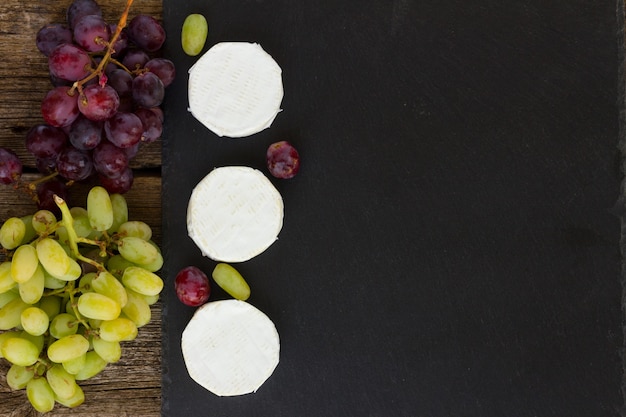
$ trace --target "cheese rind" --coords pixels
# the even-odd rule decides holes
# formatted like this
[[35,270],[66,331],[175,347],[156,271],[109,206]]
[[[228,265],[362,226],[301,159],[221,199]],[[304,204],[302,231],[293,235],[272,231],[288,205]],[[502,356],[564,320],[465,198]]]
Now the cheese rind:
[[283,201],[279,192],[262,172],[253,168],[244,166],[227,166],[214,169],[198,183],[192,192],[187,211],[187,222],[188,234],[204,255],[214,260],[228,263],[246,261],[263,252],[276,241],[283,224]]
[[269,127],[279,112],[283,96],[282,70],[273,58],[257,43],[237,42],[221,42],[211,48],[190,68],[188,87],[189,109],[193,116],[217,135],[235,138],[249,136]]
[[280,347],[279,335],[274,324],[264,313],[245,301],[231,299],[206,303],[198,308],[182,333],[181,345],[184,361],[190,376],[201,386],[219,396],[231,396],[242,395],[254,392],[270,377],[279,363]]

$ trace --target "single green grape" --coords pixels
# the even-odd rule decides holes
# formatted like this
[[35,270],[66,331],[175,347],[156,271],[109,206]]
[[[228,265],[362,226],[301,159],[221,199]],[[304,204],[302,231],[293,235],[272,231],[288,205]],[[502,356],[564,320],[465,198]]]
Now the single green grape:
[[69,398],[65,399],[58,397],[54,398],[58,403],[69,408],[74,408],[80,405],[85,401],[85,397],[84,392],[80,386],[76,385],[75,394]]
[[101,339],[111,342],[117,342],[134,340],[138,333],[137,327],[133,321],[127,318],[119,317],[117,319],[104,321],[100,325],[99,335]]
[[205,45],[208,34],[208,24],[206,18],[200,14],[191,14],[186,17],[183,23],[181,34],[181,42],[183,50],[187,55],[196,56],[201,52]]
[[54,393],[56,398],[64,399],[68,399],[74,396],[77,386],[74,375],[71,374],[66,371],[61,364],[56,364],[46,371],[46,377],[49,384]]
[[68,255],[63,246],[57,241],[51,238],[45,238],[37,242],[36,247],[37,255],[40,262],[48,273],[55,277],[60,279],[67,273],[70,268],[70,263],[71,259]]
[[76,317],[71,314],[67,313],[61,313],[53,318],[49,326],[49,330],[51,335],[56,339],[60,339],[66,336],[72,335],[77,333],[79,323]]
[[30,380],[33,378],[35,373],[33,367],[29,367],[12,364],[7,372],[6,377],[7,383],[12,390],[20,390],[25,388]]
[[147,241],[152,238],[152,230],[150,226],[144,222],[140,221],[127,221],[119,226],[117,233],[121,236],[134,236]]
[[151,310],[149,305],[144,296],[129,289],[126,290],[128,299],[126,305],[122,309],[123,314],[134,322],[137,327],[141,327],[149,323],[151,319]]
[[42,335],[48,330],[49,324],[49,318],[45,311],[40,308],[36,307],[30,307],[22,311],[21,318],[21,323],[24,330],[30,334],[36,336]]
[[1,351],[4,358],[8,360],[10,363],[22,366],[30,366],[37,362],[40,352],[37,346],[31,341],[21,337],[13,337],[6,340],[2,343]]
[[63,368],[69,373],[73,375],[77,374],[85,367],[86,359],[87,358],[86,353],[74,358],[69,360],[62,363]]
[[113,213],[113,225],[107,230],[111,234],[117,232],[120,225],[128,221],[129,218],[127,201],[123,195],[118,193],[112,193],[110,197]]
[[157,295],[162,291],[164,284],[162,279],[157,275],[140,267],[135,266],[126,268],[122,277],[123,284],[128,288],[140,294],[149,295]]
[[103,186],[96,186],[91,188],[87,197],[87,206],[88,218],[92,228],[98,231],[105,231],[112,227],[114,219],[114,214],[111,199],[109,194]]
[[86,355],[85,362],[79,372],[75,374],[75,378],[77,381],[81,381],[89,379],[100,373],[100,372],[106,368],[107,362],[94,351],[87,351]]
[[114,300],[104,295],[94,292],[89,292],[81,295],[78,299],[77,307],[80,314],[88,318],[103,320],[112,320],[118,317],[121,311],[121,305]]
[[44,413],[51,411],[54,407],[55,403],[55,395],[46,378],[41,377],[31,379],[27,384],[26,388],[27,398],[35,410]]
[[98,337],[94,337],[92,341],[93,348],[96,353],[104,360],[109,363],[113,363],[118,362],[121,358],[122,351],[121,346],[119,341],[108,341]]
[[118,245],[118,250],[121,256],[129,261],[140,265],[154,263],[158,258],[158,250],[149,242],[140,238],[132,236],[128,236],[119,240]]
[[91,288],[96,292],[112,299],[118,303],[122,308],[126,305],[128,298],[127,293],[123,285],[117,278],[107,271],[99,272],[96,277],[91,280]]
[[20,297],[22,298],[22,300],[28,304],[34,304],[38,302],[43,295],[45,286],[45,277],[43,269],[39,264],[35,271],[29,280],[22,282],[18,284]]
[[12,261],[5,261],[0,264],[0,293],[4,293],[16,287],[17,283],[13,278],[11,273],[12,267]]
[[83,336],[79,334],[74,334],[72,335],[66,336],[54,342],[48,347],[47,352],[48,357],[52,362],[61,363],[74,359],[87,352],[90,346],[89,341]]
[[218,263],[215,267],[212,273],[212,277],[217,284],[229,294],[235,298],[241,300],[247,300],[250,295],[250,288],[246,281],[236,269],[230,265],[225,263]]
[[11,250],[17,248],[22,242],[26,234],[26,226],[20,218],[16,217],[11,217],[4,222],[0,228],[0,245],[6,249]]
[[57,222],[56,216],[52,212],[48,210],[43,209],[36,212],[33,216],[31,220],[31,224],[34,230],[40,235],[45,235],[50,233],[53,229]]
[[17,327],[21,325],[21,313],[27,308],[31,306],[26,303],[20,298],[18,297],[9,302],[4,306],[0,310],[0,330],[8,330]]

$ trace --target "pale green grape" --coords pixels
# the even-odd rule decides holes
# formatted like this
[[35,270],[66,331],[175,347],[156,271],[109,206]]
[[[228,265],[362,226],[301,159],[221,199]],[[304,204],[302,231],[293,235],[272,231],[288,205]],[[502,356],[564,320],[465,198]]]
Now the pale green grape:
[[97,337],[92,340],[93,347],[95,352],[104,360],[109,363],[114,363],[120,360],[122,352],[121,346],[118,341],[107,341],[101,338],[97,338]]
[[90,345],[88,340],[80,334],[74,334],[72,335],[66,336],[54,342],[48,347],[47,354],[49,359],[54,362],[59,363],[66,362],[72,359],[74,359],[87,352]]
[[113,212],[113,224],[107,231],[111,234],[117,232],[120,225],[128,221],[128,207],[127,202],[124,196],[118,193],[110,194]]
[[19,337],[14,337],[6,339],[2,344],[1,349],[3,357],[13,364],[24,366],[30,366],[37,362],[40,353],[38,348],[32,341]]
[[48,316],[45,311],[37,307],[29,307],[22,312],[21,317],[21,324],[25,331],[32,335],[37,336],[44,334],[47,330],[49,325],[49,320]]
[[89,272],[91,273],[84,274],[80,279],[78,287],[79,287],[82,293],[94,291],[91,284],[93,280],[97,275],[97,273],[93,272]]
[[117,319],[105,321],[102,322],[100,327],[99,334],[101,339],[112,342],[129,341],[135,339],[138,333],[137,327],[133,321],[127,318],[119,317]]
[[26,388],[27,398],[35,410],[44,413],[51,411],[54,407],[55,403],[55,397],[52,389],[45,378],[41,377],[31,379],[27,384]]
[[36,248],[38,259],[48,273],[55,277],[60,279],[69,271],[71,258],[67,254],[63,246],[55,240],[51,238],[44,238],[37,243]]
[[155,272],[161,269],[163,265],[164,261],[162,254],[159,252],[157,252],[157,258],[154,262],[147,264],[141,264],[140,266],[145,269],[151,272]]
[[158,251],[152,244],[140,238],[132,236],[128,236],[121,239],[118,244],[118,252],[127,260],[136,264],[149,264],[156,261],[158,256]]
[[79,278],[82,274],[82,269],[80,265],[73,259],[69,257],[69,267],[65,274],[56,277],[59,279],[65,281],[74,281]]
[[92,378],[106,368],[107,362],[102,358],[94,351],[89,351],[86,355],[86,359],[84,364],[82,368],[75,376],[77,381],[81,381]]
[[51,320],[58,315],[61,311],[61,297],[51,295],[49,296],[42,297],[39,303],[39,308],[43,310]]
[[150,306],[155,304],[159,299],[160,298],[160,294],[150,295],[140,294],[138,295],[142,296]]
[[12,390],[19,390],[24,389],[29,381],[33,378],[35,373],[33,367],[28,367],[12,364],[8,371],[6,375],[7,383]]
[[146,295],[158,295],[162,290],[164,285],[162,279],[155,274],[140,267],[130,267],[125,270],[122,279],[122,281],[125,286],[138,293]]
[[47,210],[38,210],[33,216],[31,221],[33,229],[40,235],[46,235],[51,233],[57,223],[56,216],[51,211]]
[[10,290],[16,286],[17,282],[13,279],[11,271],[12,267],[12,261],[5,261],[0,264],[0,293],[4,293]]
[[16,287],[13,288],[4,292],[0,293],[0,308],[4,307],[7,303],[19,297],[19,292]]
[[114,300],[104,295],[94,292],[89,292],[81,295],[78,299],[78,311],[84,316],[88,318],[103,320],[111,320],[118,317],[121,311],[121,305]]
[[21,326],[21,313],[27,308],[31,306],[26,303],[20,298],[18,297],[8,303],[0,309],[0,330],[8,330],[16,327]]
[[46,371],[46,378],[56,397],[62,399],[68,399],[75,395],[77,385],[74,376],[66,371],[61,364],[56,364]]
[[229,264],[222,263],[218,263],[215,267],[212,273],[212,277],[217,284],[229,294],[233,297],[240,300],[247,300],[250,295],[250,287],[238,271]]
[[114,215],[111,199],[106,189],[100,186],[94,186],[89,192],[87,198],[87,208],[89,221],[92,228],[98,231],[106,231],[113,225]]
[[79,207],[74,207],[70,209],[73,219],[73,226],[76,233],[78,237],[87,238],[93,233],[93,229],[89,220],[88,214],[86,209]]
[[58,242],[66,244],[69,242],[69,234],[65,226],[57,226],[54,234],[57,238]]
[[1,333],[0,334],[0,358],[3,358],[2,351],[2,346],[5,341],[11,338],[18,337],[20,336],[20,332],[16,331],[9,331]]
[[187,16],[183,23],[181,34],[181,43],[183,50],[187,55],[194,56],[198,55],[204,47],[208,34],[208,24],[206,19],[203,15],[194,13]]
[[130,236],[137,237],[143,240],[147,241],[151,239],[152,235],[152,230],[149,225],[144,222],[140,221],[127,221],[119,226],[117,233],[123,237]]
[[84,392],[80,386],[76,385],[75,393],[72,397],[65,399],[56,397],[56,401],[60,404],[66,407],[70,408],[74,408],[80,405],[85,401],[85,397]]
[[101,271],[91,282],[91,286],[95,292],[106,296],[114,300],[122,307],[126,305],[128,298],[124,285],[114,276],[110,273],[106,271]]
[[128,267],[137,265],[127,260],[118,253],[110,258],[107,262],[107,270],[119,279],[123,276],[124,270]]
[[71,314],[67,313],[61,313],[52,319],[49,328],[50,333],[55,339],[60,339],[66,336],[72,335],[77,333],[79,323],[76,317]]
[[44,269],[44,287],[50,289],[59,289],[64,288],[68,281],[64,281],[54,277],[51,275]]
[[36,249],[30,245],[20,245],[15,251],[11,263],[11,275],[16,282],[21,283],[30,279],[39,265]]
[[17,248],[22,242],[25,236],[26,232],[26,226],[20,218],[16,217],[11,217],[4,222],[0,228],[0,245],[6,249],[11,250]]
[[21,331],[19,335],[22,338],[31,341],[37,348],[39,353],[41,353],[43,349],[45,342],[45,336],[43,335],[32,335],[25,331]]
[[42,266],[38,265],[34,273],[28,281],[22,282],[18,284],[20,296],[25,303],[32,304],[37,303],[41,298],[43,294],[44,290],[45,280],[45,276]]
[[128,300],[126,304],[122,309],[123,314],[134,322],[137,327],[141,327],[149,323],[151,318],[151,310],[149,305],[143,296],[127,288],[127,294]]
[[37,238],[37,233],[34,228],[32,224],[32,218],[35,216],[31,215],[27,215],[20,218],[25,225],[25,235],[23,238],[22,243],[24,243],[31,242],[36,236]]
[[81,371],[84,367],[86,362],[86,353],[72,359],[71,359],[62,363],[63,368],[70,374],[75,375]]

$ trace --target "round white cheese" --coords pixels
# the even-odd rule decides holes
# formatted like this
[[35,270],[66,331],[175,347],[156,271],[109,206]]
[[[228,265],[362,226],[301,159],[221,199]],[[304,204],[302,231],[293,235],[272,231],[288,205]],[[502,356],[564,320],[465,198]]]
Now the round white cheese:
[[192,192],[187,211],[187,222],[188,234],[205,256],[217,261],[226,262],[242,262],[250,259],[266,250],[277,238],[283,224],[283,201],[280,194],[270,181],[261,171],[246,166],[228,166],[214,169],[196,185]]
[[280,343],[278,333],[272,321],[262,312],[247,302],[233,299],[206,303],[197,310],[183,332],[181,343],[183,357],[189,374],[199,385],[219,396],[234,396],[255,392],[271,375],[279,362]]
[[190,68],[188,87],[189,110],[193,116],[218,136],[237,137],[249,136],[269,127],[279,112],[283,96],[282,72],[280,67],[270,55],[265,52],[259,44],[243,42],[221,42],[212,47]]

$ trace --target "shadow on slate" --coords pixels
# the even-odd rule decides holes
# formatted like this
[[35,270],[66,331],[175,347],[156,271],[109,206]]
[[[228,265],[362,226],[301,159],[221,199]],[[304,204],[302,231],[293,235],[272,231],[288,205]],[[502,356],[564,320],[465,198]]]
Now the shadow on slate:
[[[357,1],[165,0],[166,55],[176,61],[178,78],[166,93],[163,150],[164,315],[163,320],[163,416],[337,416],[594,417],[617,416],[623,413],[620,212],[614,211],[620,192],[620,111],[623,107],[618,84],[623,28],[614,2],[570,0],[481,1],[439,0]],[[186,265],[197,265],[210,274],[215,263],[203,257],[186,233],[186,205],[194,185],[215,166],[243,164],[264,170],[265,150],[271,142],[287,139],[299,149],[303,165],[296,179],[274,182],[285,201],[285,222],[278,241],[258,257],[236,266],[252,286],[250,302],[273,319],[281,337],[281,362],[270,379],[254,394],[229,398],[216,397],[190,380],[181,356],[180,335],[194,310],[179,303],[173,290],[174,275]],[[218,138],[187,113],[187,72],[196,59],[182,54],[179,29],[188,13],[203,13],[210,23],[208,47],[222,41],[256,41],[282,65],[285,94],[281,111],[271,128],[244,139]],[[227,297],[213,285],[213,300]]]

